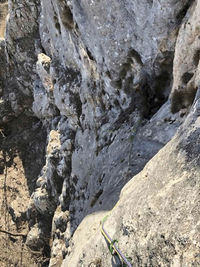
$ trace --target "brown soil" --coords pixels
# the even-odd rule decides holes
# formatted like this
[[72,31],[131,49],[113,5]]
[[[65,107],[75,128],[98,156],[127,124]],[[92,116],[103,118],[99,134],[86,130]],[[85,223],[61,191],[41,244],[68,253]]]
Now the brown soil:
[[6,24],[6,19],[8,11],[8,5],[7,0],[5,3],[1,3],[0,1],[0,38],[3,38],[4,36]]
[[28,230],[27,210],[30,196],[34,189],[37,177],[44,163],[44,154],[46,139],[46,135],[42,128],[40,123],[35,119],[30,119],[25,116],[21,116],[5,127],[1,129],[0,134],[0,252],[0,267],[21,266],[45,266],[45,262],[47,261],[42,252],[33,253],[25,244]]

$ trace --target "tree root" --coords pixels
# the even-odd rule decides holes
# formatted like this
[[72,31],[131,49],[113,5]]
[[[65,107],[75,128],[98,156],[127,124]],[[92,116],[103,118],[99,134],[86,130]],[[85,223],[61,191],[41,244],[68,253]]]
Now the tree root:
[[15,233],[11,232],[1,229],[0,228],[0,232],[3,233],[13,236],[17,236],[26,237],[27,235],[28,234],[22,233]]

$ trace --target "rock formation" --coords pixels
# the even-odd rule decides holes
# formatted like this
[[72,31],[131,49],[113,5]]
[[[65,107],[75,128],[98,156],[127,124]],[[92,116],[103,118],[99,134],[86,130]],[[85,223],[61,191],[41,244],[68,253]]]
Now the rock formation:
[[[111,236],[119,241],[118,245],[123,252],[130,256],[133,266],[200,266],[199,249],[199,173],[199,137],[200,73],[199,69],[200,51],[200,0],[153,0],[130,1],[126,0],[56,0],[52,1],[42,0],[8,0],[8,12],[5,34],[1,33],[0,48],[0,122],[2,129],[1,152],[10,151],[7,147],[14,146],[22,162],[29,189],[29,204],[26,197],[26,208],[24,218],[29,230],[23,242],[35,253],[41,253],[45,259],[35,262],[36,266],[121,266],[115,256],[111,257],[105,241],[99,230],[100,222],[110,210],[105,226]],[[0,25],[5,25],[5,11],[0,17]],[[6,5],[7,1],[0,1],[0,6]],[[4,176],[7,169],[2,167]],[[18,213],[12,205],[13,213]]]

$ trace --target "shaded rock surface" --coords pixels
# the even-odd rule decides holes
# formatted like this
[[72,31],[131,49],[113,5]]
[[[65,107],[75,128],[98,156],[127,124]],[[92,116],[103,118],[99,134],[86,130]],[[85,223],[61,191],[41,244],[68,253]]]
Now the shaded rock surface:
[[[128,253],[136,266],[184,266],[190,263],[190,256],[194,264],[198,264],[197,253],[198,245],[192,241],[192,234],[197,243],[197,224],[198,211],[195,197],[198,192],[198,137],[192,131],[198,131],[198,102],[190,111],[199,83],[199,9],[200,1],[177,0],[144,1],[110,0],[109,4],[104,0],[57,0],[51,1],[43,0],[13,1],[9,0],[5,39],[0,40],[0,124],[7,139],[16,125],[16,120],[20,120],[23,126],[31,119],[33,129],[41,128],[37,136],[31,135],[29,141],[44,137],[41,146],[46,155],[41,153],[37,142],[34,152],[30,155],[36,166],[30,162],[30,168],[37,169],[37,177],[32,177],[33,187],[30,191],[29,205],[26,212],[30,231],[25,242],[34,252],[42,251],[50,258],[49,266],[60,266],[64,258],[63,266],[111,266],[111,258],[97,227],[103,215],[119,201],[106,223],[108,230],[122,241],[122,249]],[[195,156],[197,161],[187,158],[186,151],[191,148],[190,154]],[[184,231],[184,223],[179,230],[179,221],[183,218],[188,224]],[[196,185],[189,182],[191,173],[194,173],[192,182],[196,179]],[[36,163],[35,151],[41,154]],[[90,247],[89,251],[84,248],[85,244]],[[189,211],[192,217],[187,221]],[[95,253],[98,257],[93,259]]]

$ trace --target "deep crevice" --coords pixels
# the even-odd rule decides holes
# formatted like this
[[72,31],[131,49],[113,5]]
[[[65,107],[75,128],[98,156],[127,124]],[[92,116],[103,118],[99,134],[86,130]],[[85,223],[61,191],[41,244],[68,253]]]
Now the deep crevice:
[[197,67],[199,63],[200,59],[200,49],[196,50],[196,51],[193,57],[194,65]]
[[185,84],[187,84],[192,78],[194,74],[195,73],[185,72],[182,76],[182,82]]
[[188,10],[195,0],[189,0],[178,13],[176,16],[177,23],[180,24],[182,23],[182,21],[184,18]]

